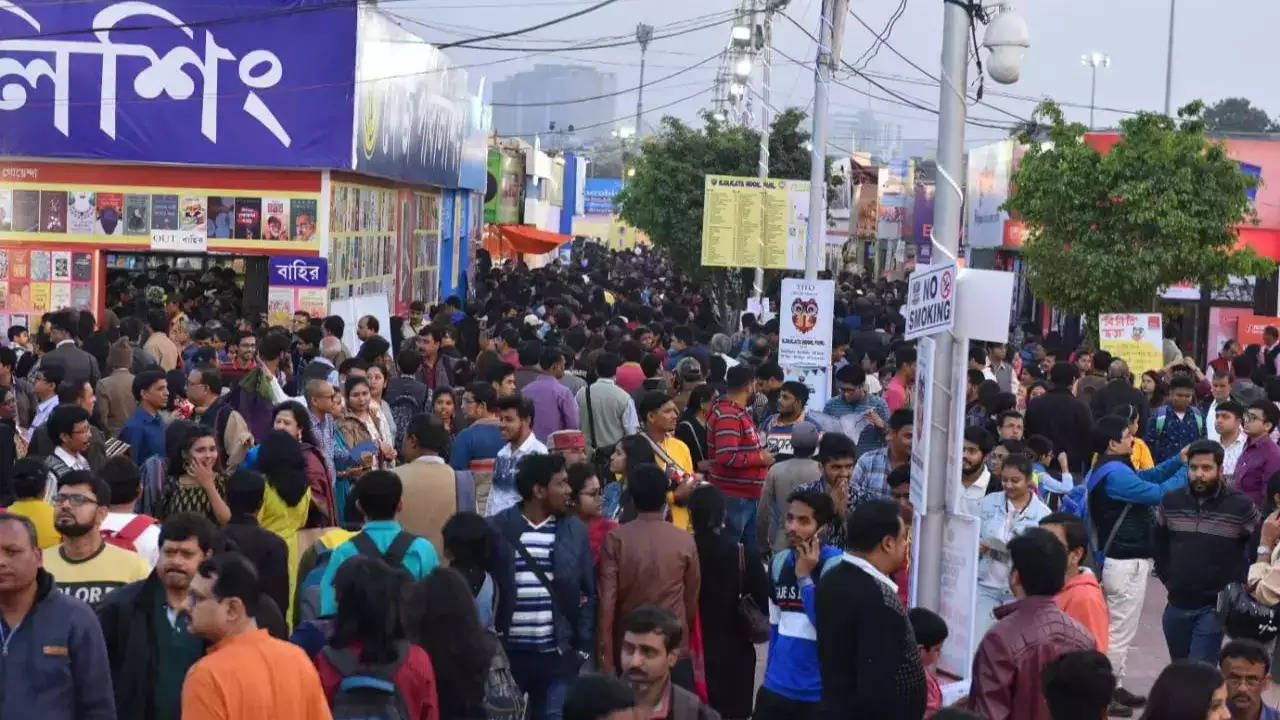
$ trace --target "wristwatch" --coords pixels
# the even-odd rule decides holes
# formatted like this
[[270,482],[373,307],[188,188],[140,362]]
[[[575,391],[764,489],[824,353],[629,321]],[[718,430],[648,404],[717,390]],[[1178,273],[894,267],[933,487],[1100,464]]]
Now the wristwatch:
[[1273,549],[1264,545],[1259,545],[1257,548],[1257,555],[1262,556],[1269,556]]

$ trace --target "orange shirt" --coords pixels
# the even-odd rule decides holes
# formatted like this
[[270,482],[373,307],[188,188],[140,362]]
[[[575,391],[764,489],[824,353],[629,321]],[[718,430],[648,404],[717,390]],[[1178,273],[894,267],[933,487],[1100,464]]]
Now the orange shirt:
[[187,720],[255,720],[262,717],[277,720],[331,720],[332,716],[315,667],[299,647],[270,637],[264,628],[221,640],[189,670],[182,691],[182,719]]
[[1055,597],[1055,602],[1062,611],[1082,625],[1094,638],[1099,652],[1107,653],[1109,645],[1109,614],[1100,586],[1095,576],[1091,572],[1082,571],[1066,583],[1062,590]]

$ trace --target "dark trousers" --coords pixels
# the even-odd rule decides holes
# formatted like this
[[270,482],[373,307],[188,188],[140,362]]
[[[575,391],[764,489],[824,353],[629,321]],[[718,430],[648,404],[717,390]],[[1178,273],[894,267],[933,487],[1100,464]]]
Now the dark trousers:
[[769,690],[762,686],[757,693],[753,720],[813,720],[817,718],[819,703],[794,700]]
[[1214,607],[1204,607],[1192,609],[1182,609],[1168,604],[1163,614],[1162,623],[1171,660],[1187,659],[1198,660],[1210,663],[1216,662],[1223,640],[1223,632],[1216,617]]
[[507,653],[514,679],[523,691],[528,694],[528,707],[526,717],[530,720],[560,720],[569,680],[565,677],[564,664],[558,652],[533,652],[508,649]]

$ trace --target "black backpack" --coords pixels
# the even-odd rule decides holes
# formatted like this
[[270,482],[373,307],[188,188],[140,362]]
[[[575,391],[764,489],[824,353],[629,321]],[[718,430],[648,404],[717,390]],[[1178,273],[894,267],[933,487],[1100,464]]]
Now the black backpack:
[[333,720],[408,720],[412,717],[405,701],[393,679],[396,673],[407,658],[409,646],[405,640],[396,643],[397,657],[391,662],[383,665],[371,666],[360,663],[354,653],[347,649],[340,649],[326,645],[321,652],[331,666],[343,677],[331,705]]
[[368,557],[382,561],[406,583],[414,581],[408,571],[403,565],[403,560],[413,542],[417,539],[416,535],[402,531],[398,533],[387,547],[387,551],[383,553],[368,534],[362,531],[353,536],[351,540],[359,554]]

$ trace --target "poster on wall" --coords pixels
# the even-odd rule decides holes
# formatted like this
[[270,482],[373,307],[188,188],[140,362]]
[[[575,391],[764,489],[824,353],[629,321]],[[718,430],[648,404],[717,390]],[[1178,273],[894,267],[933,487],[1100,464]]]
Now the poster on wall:
[[207,233],[209,238],[232,238],[235,224],[235,198],[223,196],[210,196],[207,202]]
[[35,190],[13,190],[13,230],[20,232],[37,232],[39,227],[39,192]]
[[67,208],[68,196],[66,192],[60,191],[40,191],[40,233],[65,233],[67,229]]
[[235,201],[235,212],[236,216],[235,235],[236,239],[260,239],[262,234],[261,225],[262,202],[261,198],[237,197]]
[[121,193],[98,192],[96,196],[96,222],[94,228],[94,233],[100,235],[114,236],[123,234],[123,209],[124,199]]
[[272,240],[288,240],[290,236],[290,228],[288,208],[288,199],[272,197],[262,199],[263,233],[263,239]]
[[1157,313],[1143,314],[1118,313],[1114,314],[1100,314],[1099,319],[1099,348],[1126,362],[1135,379],[1135,384],[1139,383],[1143,373],[1149,370],[1158,370],[1164,366],[1162,315]]
[[1009,218],[1008,212],[1000,209],[1009,197],[1014,140],[1003,140],[992,144],[969,151],[967,177],[967,234],[968,246],[974,248],[992,248],[1002,246],[1004,237],[1004,224]]
[[68,198],[68,215],[67,230],[68,234],[93,234],[96,223],[97,213],[96,198],[95,193],[85,192],[71,192]]
[[[152,194],[151,199],[152,210],[151,215],[151,229],[174,230],[179,228],[179,199],[177,195],[159,194]],[[203,208],[199,212],[203,218]],[[203,232],[203,227],[198,231]]]
[[141,236],[147,236],[150,230],[150,221],[149,196],[144,194],[131,194],[124,195],[124,226],[123,231],[124,235]]
[[834,282],[830,280],[807,280],[795,278],[783,278],[779,306],[783,319],[780,326],[778,361],[780,365],[823,367],[830,366],[834,304]]
[[0,232],[10,231],[13,229],[12,222],[12,191],[8,189],[0,189]]
[[326,259],[313,257],[272,256],[268,264],[268,323],[285,325],[296,310],[305,310],[314,317],[322,317],[326,314],[325,301],[325,289],[329,281],[329,264]]
[[302,199],[296,198],[290,200],[290,221],[292,236],[295,241],[302,242],[309,242],[313,241],[316,228],[317,199]]

